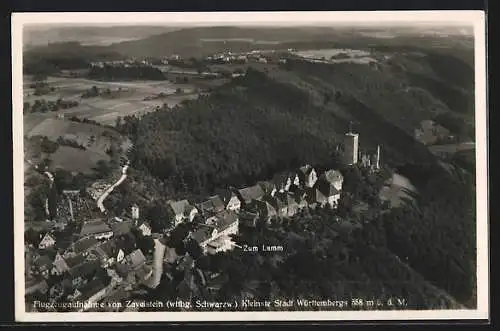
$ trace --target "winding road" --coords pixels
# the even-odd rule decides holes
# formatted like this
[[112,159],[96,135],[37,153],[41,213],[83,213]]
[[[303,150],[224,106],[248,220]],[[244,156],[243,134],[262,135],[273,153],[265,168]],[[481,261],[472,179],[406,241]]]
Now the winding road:
[[114,188],[120,185],[127,177],[127,171],[129,166],[129,162],[127,162],[127,164],[123,166],[122,170],[122,174],[120,178],[112,185],[105,190],[102,195],[98,198],[97,203],[97,205],[101,212],[105,213],[106,212],[106,208],[104,207],[103,203],[107,196],[112,192]]
[[154,254],[153,275],[147,280],[146,286],[152,288],[156,288],[160,283],[163,271],[163,260],[165,252],[166,246],[161,243],[159,239],[154,239],[155,247]]

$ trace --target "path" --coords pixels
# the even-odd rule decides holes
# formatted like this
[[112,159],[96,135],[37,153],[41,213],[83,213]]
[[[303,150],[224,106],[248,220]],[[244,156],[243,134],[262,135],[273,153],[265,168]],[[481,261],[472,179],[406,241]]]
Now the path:
[[103,204],[104,201],[108,195],[112,192],[114,188],[120,185],[127,177],[127,171],[129,166],[129,162],[127,162],[127,164],[123,166],[122,170],[122,174],[120,178],[112,185],[106,189],[100,197],[99,197],[97,201],[97,205],[101,212],[106,212],[106,210]]
[[160,283],[163,271],[163,260],[165,252],[166,246],[161,243],[159,239],[154,239],[155,247],[154,255],[153,274],[148,280],[145,285],[151,288],[156,288]]
[[[50,180],[51,181],[50,188],[52,188],[54,181],[54,177],[50,172],[46,171],[44,173]],[[46,214],[49,218],[50,217],[49,202],[48,198],[46,198],[45,203],[45,208]]]

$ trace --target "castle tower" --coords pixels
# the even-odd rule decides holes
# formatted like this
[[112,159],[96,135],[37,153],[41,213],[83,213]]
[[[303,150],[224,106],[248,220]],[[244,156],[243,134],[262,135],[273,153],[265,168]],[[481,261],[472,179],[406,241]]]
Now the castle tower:
[[374,165],[376,170],[380,169],[380,145],[377,145],[377,150],[376,154],[375,163]]
[[359,135],[356,133],[352,133],[352,129],[350,124],[350,129],[348,133],[345,134],[344,139],[344,161],[346,165],[353,165],[358,163],[359,143]]
[[131,209],[132,217],[132,219],[136,220],[136,222],[139,218],[139,207],[135,204],[134,204]]

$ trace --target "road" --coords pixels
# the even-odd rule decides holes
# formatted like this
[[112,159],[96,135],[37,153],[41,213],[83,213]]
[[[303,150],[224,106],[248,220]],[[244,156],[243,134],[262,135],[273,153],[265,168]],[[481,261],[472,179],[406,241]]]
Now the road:
[[104,201],[108,195],[112,192],[114,188],[120,185],[127,177],[127,171],[129,166],[129,162],[127,162],[127,164],[123,166],[122,170],[122,174],[120,178],[112,185],[106,189],[100,197],[99,197],[97,201],[97,205],[101,212],[106,212],[106,210],[103,204]]
[[163,270],[163,260],[166,248],[158,239],[154,239],[155,247],[154,256],[153,273],[151,277],[147,280],[146,286],[152,288],[156,288],[159,284],[162,276]]

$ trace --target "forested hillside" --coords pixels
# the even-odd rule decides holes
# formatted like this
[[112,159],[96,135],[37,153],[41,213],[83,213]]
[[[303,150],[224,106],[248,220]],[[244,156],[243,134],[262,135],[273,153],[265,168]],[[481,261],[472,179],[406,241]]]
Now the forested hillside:
[[[228,184],[243,185],[271,177],[275,172],[297,167],[306,163],[321,165],[336,163],[334,152],[339,139],[348,128],[348,121],[329,109],[311,104],[307,93],[293,86],[282,84],[257,71],[249,70],[246,76],[236,80],[209,96],[188,102],[184,106],[169,110],[164,109],[144,116],[141,120],[126,118],[120,129],[125,133],[132,132],[136,138],[134,165],[139,168],[147,168],[154,176],[172,181],[179,190],[184,185],[194,192],[209,191]],[[338,105],[352,112],[359,121],[358,128],[365,142],[384,144],[384,157],[395,162],[422,164],[431,163],[435,160],[425,147],[415,141],[401,129],[370,109],[352,95],[344,92],[336,101]]]

